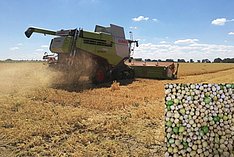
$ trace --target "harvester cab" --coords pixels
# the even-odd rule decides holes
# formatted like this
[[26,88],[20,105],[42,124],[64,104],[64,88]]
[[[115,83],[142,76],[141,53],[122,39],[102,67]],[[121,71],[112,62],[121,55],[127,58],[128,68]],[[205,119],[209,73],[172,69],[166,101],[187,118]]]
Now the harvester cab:
[[[52,35],[56,37],[51,40],[50,47],[50,52],[57,54],[57,60],[50,63],[54,63],[53,67],[67,74],[67,77],[74,76],[74,72],[76,77],[74,80],[78,80],[80,76],[84,75],[88,75],[93,82],[97,83],[101,83],[109,80],[132,79],[139,76],[137,72],[142,71],[138,66],[134,66],[134,63],[126,64],[127,60],[130,60],[135,46],[138,46],[138,41],[133,40],[131,35],[131,39],[127,40],[125,37],[124,28],[116,25],[111,24],[110,27],[107,27],[96,25],[94,32],[86,31],[82,29],[74,29],[66,30],[54,31],[38,28],[31,27],[26,30],[25,34],[29,39],[34,32],[39,33],[46,35]],[[148,73],[146,74],[154,77],[152,78],[158,78],[154,76],[160,75],[160,79],[162,74],[166,78],[168,77],[175,78],[174,72],[176,71],[172,70],[172,75],[165,75],[167,69],[171,66],[164,67],[159,70],[156,69],[160,66],[155,66],[153,72],[154,73],[152,76],[152,71],[147,69],[152,69],[152,67],[144,66],[143,73]]]

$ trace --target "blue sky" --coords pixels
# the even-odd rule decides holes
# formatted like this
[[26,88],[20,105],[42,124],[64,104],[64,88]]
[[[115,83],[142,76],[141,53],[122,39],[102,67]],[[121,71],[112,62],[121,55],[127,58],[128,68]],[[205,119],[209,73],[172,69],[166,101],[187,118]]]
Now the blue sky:
[[45,28],[54,30],[80,28],[87,30],[93,31],[96,24],[107,26],[111,23],[123,26],[125,30],[126,37],[129,37],[128,31],[133,31],[135,39],[139,40],[140,47],[135,49],[134,57],[138,57],[156,59],[163,59],[170,58],[174,59],[183,58],[187,60],[193,58],[194,60],[206,58],[213,59],[219,57],[223,58],[230,57],[234,57],[234,0],[120,0],[116,1],[106,0],[43,0],[39,1],[21,0],[2,0],[0,3],[0,28],[1,39],[0,59],[5,59],[9,58],[16,59],[41,59],[44,52],[49,51],[48,48],[52,36],[44,36],[39,34],[35,34],[28,40],[24,35],[24,31],[30,26]]

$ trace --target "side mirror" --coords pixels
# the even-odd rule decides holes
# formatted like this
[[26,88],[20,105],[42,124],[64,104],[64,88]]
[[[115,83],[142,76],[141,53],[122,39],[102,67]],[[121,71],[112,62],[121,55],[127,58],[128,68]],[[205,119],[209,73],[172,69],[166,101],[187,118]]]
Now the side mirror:
[[137,40],[136,43],[136,47],[140,46],[139,45]]

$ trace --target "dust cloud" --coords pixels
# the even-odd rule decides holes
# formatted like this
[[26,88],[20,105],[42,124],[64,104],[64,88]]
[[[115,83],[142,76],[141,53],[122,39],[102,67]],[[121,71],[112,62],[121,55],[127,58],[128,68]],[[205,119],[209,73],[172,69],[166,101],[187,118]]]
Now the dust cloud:
[[79,57],[71,58],[73,62],[68,69],[62,72],[49,67],[47,63],[26,62],[22,63],[0,63],[0,94],[10,94],[30,92],[34,89],[42,88],[46,88],[50,87],[68,90],[76,90],[80,91],[88,88],[92,88],[91,81],[92,75],[95,70],[98,64],[92,60],[92,58],[86,55],[79,55]]
[[36,88],[40,88],[52,86],[51,85],[54,79],[57,74],[54,72],[48,69],[48,66],[42,63],[1,63],[0,66],[0,94],[4,94],[21,93],[23,92],[32,90]]
[[92,87],[90,77],[93,71],[94,65],[90,57],[84,56],[79,56],[79,59],[75,59],[73,66],[69,67],[69,71],[65,72],[62,72],[49,67],[47,63],[38,63],[34,62],[30,63],[29,62],[19,63],[0,63],[0,95],[5,94],[9,94],[24,93],[29,92],[35,89],[42,88],[48,88],[48,87],[61,89],[65,90],[78,91],[91,88]]
[[93,84],[92,85],[92,80],[93,74],[94,74],[97,67],[97,63],[90,56],[80,52],[77,56],[73,57],[68,57],[66,63],[66,68],[61,71],[60,72],[56,71],[56,77],[53,78],[53,82],[52,86],[56,88],[64,89],[74,91],[79,91],[87,89],[92,88]]

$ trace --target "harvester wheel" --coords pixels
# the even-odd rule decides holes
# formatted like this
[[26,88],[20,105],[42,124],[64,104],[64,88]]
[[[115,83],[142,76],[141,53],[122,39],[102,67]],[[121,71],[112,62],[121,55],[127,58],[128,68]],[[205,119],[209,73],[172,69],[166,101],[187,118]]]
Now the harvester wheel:
[[93,81],[96,85],[97,84],[104,83],[106,80],[106,71],[104,67],[101,67],[97,68],[97,69],[94,76]]

